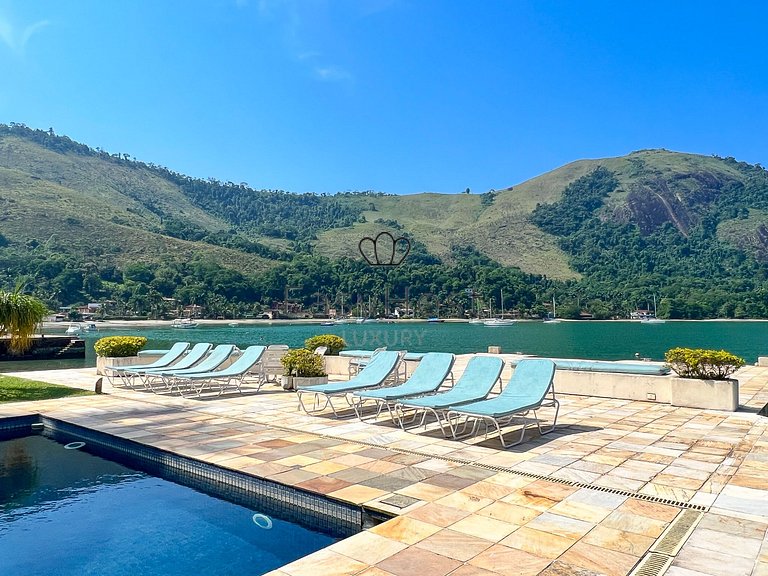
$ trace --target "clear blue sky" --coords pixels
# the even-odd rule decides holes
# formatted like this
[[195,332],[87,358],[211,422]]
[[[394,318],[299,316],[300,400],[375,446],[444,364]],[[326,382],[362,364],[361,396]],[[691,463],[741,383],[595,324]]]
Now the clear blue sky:
[[507,187],[577,159],[616,156],[647,147],[734,157],[752,163],[768,164],[768,85],[766,28],[768,3],[692,1],[637,2],[445,0],[0,0],[0,123],[18,122],[63,134],[94,147],[123,153],[191,175],[296,192],[327,192],[368,189],[390,193],[483,191]]

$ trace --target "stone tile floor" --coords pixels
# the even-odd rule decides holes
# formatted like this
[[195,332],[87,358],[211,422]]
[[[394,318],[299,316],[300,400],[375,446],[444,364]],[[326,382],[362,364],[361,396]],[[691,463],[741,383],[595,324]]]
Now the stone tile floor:
[[[297,410],[296,396],[271,385],[259,391],[193,400],[105,386],[105,395],[44,402],[1,404],[0,417],[33,413],[44,414],[394,515],[393,519],[273,572],[272,576],[366,575],[475,576],[515,575],[570,576],[628,575],[687,508],[694,507],[700,517],[680,549],[663,556],[672,562],[666,573],[673,576],[768,576],[768,418],[757,414],[768,401],[768,368],[746,367],[739,372],[741,410],[734,413],[698,410],[643,402],[560,395],[562,404],[557,429],[543,438],[534,433],[527,443],[502,451],[496,438],[480,436],[463,442],[444,439],[435,427],[405,433],[383,417],[374,422],[307,415]],[[94,368],[15,374],[73,386],[94,388]],[[459,375],[467,358],[458,358],[456,371]]]

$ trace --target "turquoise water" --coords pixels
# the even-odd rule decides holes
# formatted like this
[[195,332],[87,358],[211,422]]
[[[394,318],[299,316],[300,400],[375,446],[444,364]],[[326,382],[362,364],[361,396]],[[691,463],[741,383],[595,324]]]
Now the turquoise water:
[[[768,355],[768,321],[692,322],[680,321],[653,324],[625,321],[592,321],[549,324],[538,322],[518,322],[510,327],[490,328],[482,325],[462,323],[400,323],[348,324],[335,326],[301,323],[241,324],[235,327],[225,325],[204,325],[192,330],[180,330],[168,328],[101,329],[99,333],[86,335],[89,344],[86,365],[95,365],[92,345],[95,340],[106,335],[143,335],[149,338],[148,349],[167,348],[175,341],[185,339],[195,342],[233,343],[242,348],[252,344],[282,343],[294,347],[301,346],[306,338],[317,334],[332,333],[343,337],[352,349],[372,349],[380,346],[417,352],[440,351],[463,353],[486,351],[489,345],[501,346],[503,352],[515,352],[554,357],[614,360],[634,358],[636,353],[641,357],[662,360],[667,349],[678,346],[723,349],[742,356],[747,362],[754,363],[759,355]],[[0,370],[9,370],[4,363]]]
[[253,516],[259,512],[135,470],[79,450],[68,450],[56,442],[40,436],[0,441],[0,573],[17,576],[45,574],[64,576],[160,574],[171,576],[195,574],[237,575],[262,574],[331,544],[338,539],[271,516]]

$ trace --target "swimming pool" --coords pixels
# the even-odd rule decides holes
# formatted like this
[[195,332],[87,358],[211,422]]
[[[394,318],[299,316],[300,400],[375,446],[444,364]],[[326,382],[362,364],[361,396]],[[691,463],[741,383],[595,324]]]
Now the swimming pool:
[[[174,575],[201,573],[221,575],[262,574],[324,547],[358,530],[353,510],[316,510],[326,504],[318,501],[315,510],[298,507],[287,487],[271,486],[272,494],[253,492],[236,474],[226,481],[204,481],[203,474],[185,474],[181,468],[188,463],[160,452],[155,467],[177,470],[163,476],[187,477],[194,489],[126,465],[126,461],[142,466],[123,446],[107,446],[101,433],[74,436],[48,422],[43,435],[24,435],[23,426],[0,436],[0,447],[0,555],[3,573],[19,576],[36,574],[77,575],[132,575],[136,573]],[[108,451],[119,451],[118,461],[101,457]],[[342,517],[352,512],[352,516],[337,522],[336,514]]]

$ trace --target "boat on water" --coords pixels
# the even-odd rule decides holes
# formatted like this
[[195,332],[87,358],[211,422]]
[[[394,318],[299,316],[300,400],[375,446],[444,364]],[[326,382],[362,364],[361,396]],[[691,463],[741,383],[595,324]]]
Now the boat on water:
[[189,318],[182,318],[173,320],[171,324],[171,328],[182,329],[190,329],[198,327],[198,323]]
[[501,301],[501,313],[499,317],[487,319],[488,320],[483,321],[484,326],[489,327],[506,327],[514,325],[517,320],[504,318],[504,307],[503,290],[500,291]]
[[557,318],[556,313],[556,305],[555,298],[553,295],[552,302],[552,315],[546,318],[543,322],[546,324],[551,324],[560,323],[560,320]]
[[83,327],[80,323],[70,323],[65,332],[65,334],[70,335],[79,335],[85,331]]
[[431,317],[427,318],[427,320],[428,323],[441,323],[445,321],[444,319],[437,317]]
[[484,321],[482,318],[472,318],[467,322],[470,324],[476,324],[481,325],[485,322]]
[[514,319],[496,318],[492,318],[483,322],[484,326],[489,327],[505,327],[514,325],[516,321]]
[[646,324],[661,324],[665,323],[665,319],[659,319],[657,316],[657,308],[656,295],[654,294],[653,298],[654,308],[654,312],[653,316],[648,316],[641,318],[641,323]]

